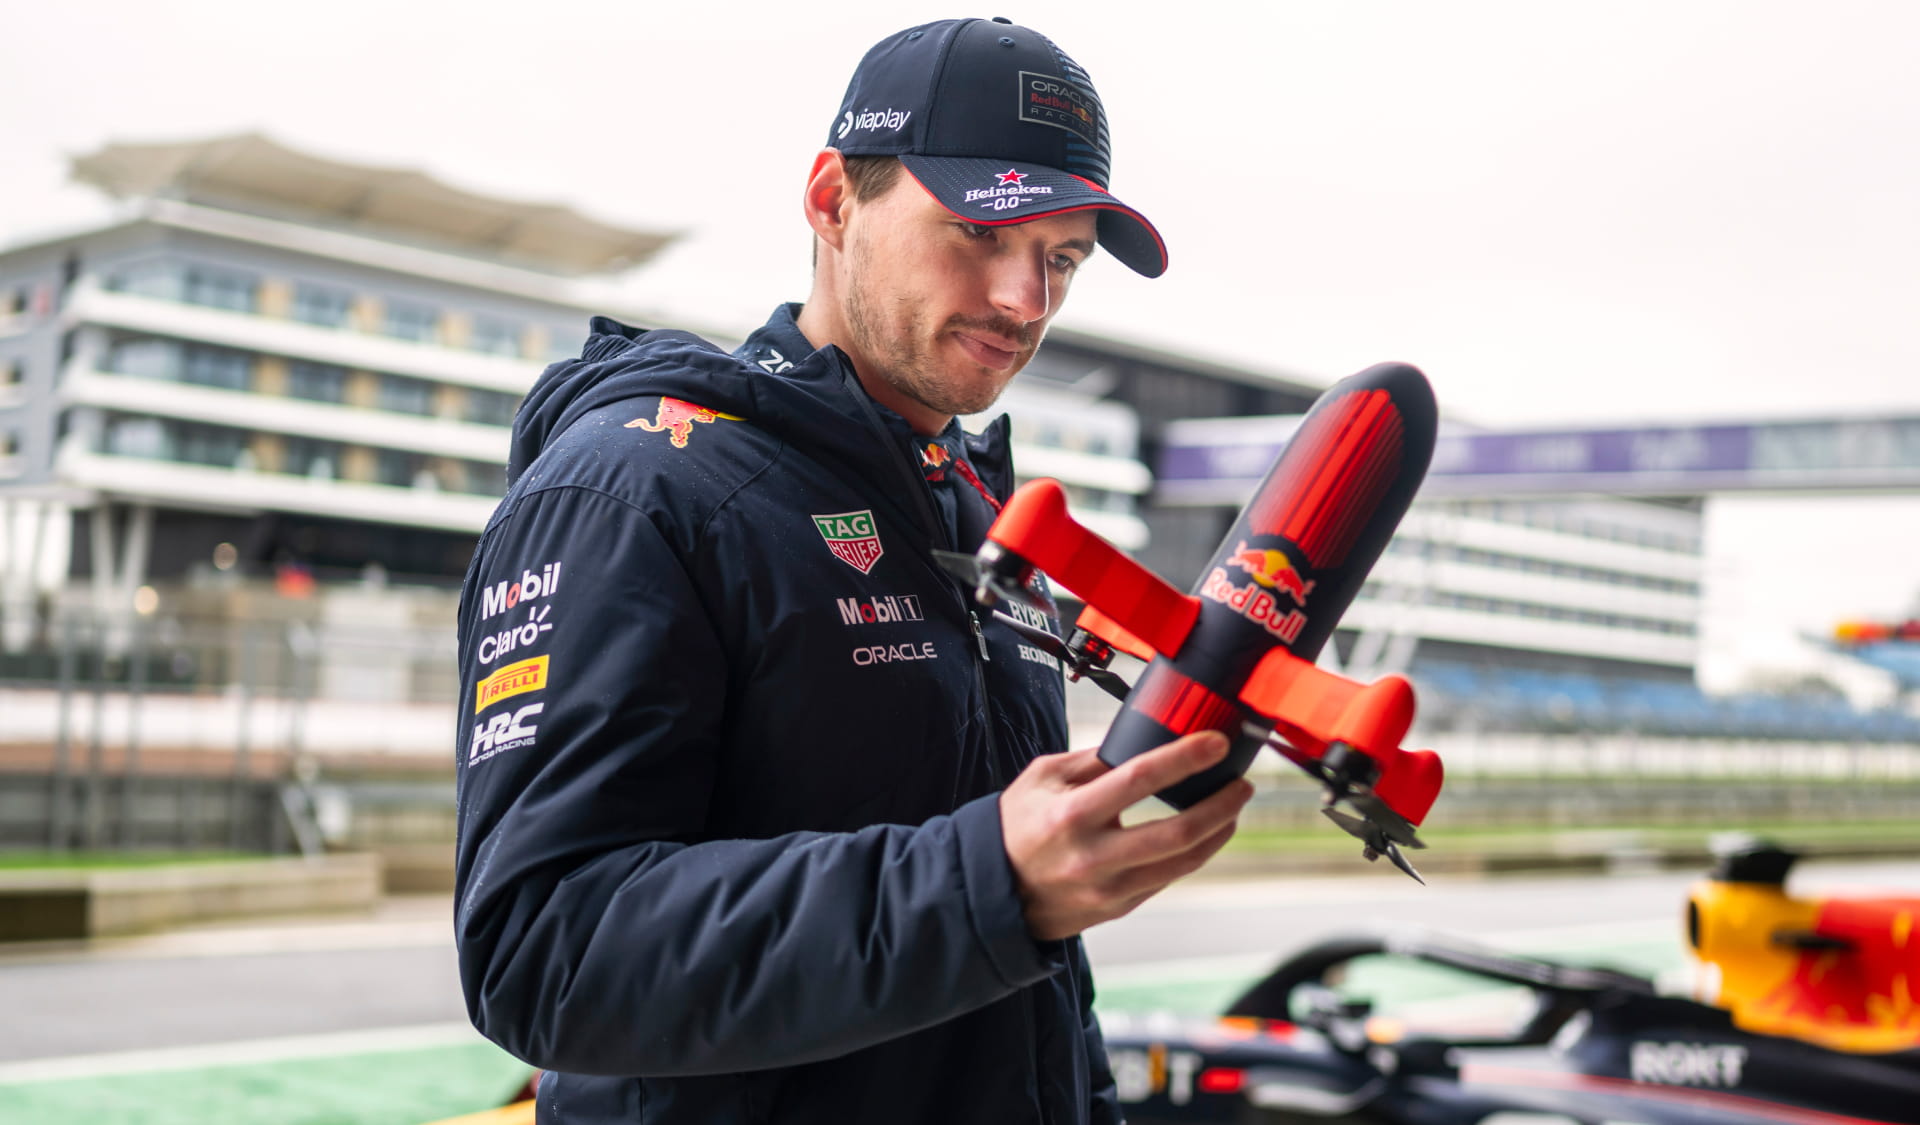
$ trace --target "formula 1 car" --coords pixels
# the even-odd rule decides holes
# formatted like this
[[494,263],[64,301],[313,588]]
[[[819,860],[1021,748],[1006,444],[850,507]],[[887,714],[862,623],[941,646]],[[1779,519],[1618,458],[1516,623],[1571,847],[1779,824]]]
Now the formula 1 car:
[[[1775,895],[1780,910],[1758,909],[1742,896],[1783,882],[1792,854],[1762,848],[1729,858],[1689,899],[1689,940],[1703,965],[1707,1000],[1661,994],[1651,979],[1615,970],[1558,964],[1424,935],[1368,935],[1328,940],[1295,954],[1210,1021],[1123,1017],[1103,1019],[1116,1083],[1131,1125],[1208,1122],[1242,1125],[1679,1125],[1913,1125],[1920,1122],[1920,1022],[1901,975],[1883,982],[1858,967],[1862,957],[1878,966],[1885,952],[1834,932],[1828,917],[1853,918],[1904,899],[1831,900],[1810,904]],[[1465,975],[1496,991],[1426,1006],[1430,1019],[1384,1017],[1352,985],[1371,970],[1376,982],[1397,966],[1404,986],[1409,965]],[[1727,992],[1723,984],[1755,968],[1723,965],[1714,942],[1730,943],[1735,932],[1747,935],[1735,956],[1751,960],[1759,946],[1807,963],[1772,977],[1778,985],[1765,1006],[1755,1006],[1750,987]],[[1831,1004],[1822,1023],[1787,994]],[[1842,992],[1882,985],[1891,991],[1854,996]]]

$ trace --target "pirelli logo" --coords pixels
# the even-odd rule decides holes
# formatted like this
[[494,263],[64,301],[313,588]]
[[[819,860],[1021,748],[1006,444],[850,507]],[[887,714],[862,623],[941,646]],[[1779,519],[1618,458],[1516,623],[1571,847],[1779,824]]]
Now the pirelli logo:
[[476,715],[495,703],[522,694],[543,689],[547,683],[549,656],[543,655],[500,668],[476,685]]

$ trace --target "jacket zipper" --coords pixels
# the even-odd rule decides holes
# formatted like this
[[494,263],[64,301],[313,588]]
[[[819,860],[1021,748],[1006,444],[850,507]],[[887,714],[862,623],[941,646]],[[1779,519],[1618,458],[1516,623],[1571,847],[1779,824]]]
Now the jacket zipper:
[[[915,467],[904,458],[862,389],[852,385],[853,398],[863,407],[869,427],[885,447],[893,450],[892,461],[904,472],[908,491],[931,541],[946,549],[954,549],[958,545],[949,542],[927,490],[928,486]],[[978,660],[971,660],[975,688],[982,702],[983,716],[982,732],[990,771],[997,774],[1008,764],[1001,761],[994,729],[994,715],[984,667],[991,659],[980,616],[968,595],[955,588],[955,583],[948,581],[945,586],[952,592],[967,619],[978,649]],[[1039,1050],[1037,1008],[1040,1001],[1033,988],[1029,988],[1020,1007],[1026,1028],[1028,1046],[1037,1068],[1045,1065]],[[1043,1125],[1050,1125],[1053,1115],[1048,1112],[1047,1099],[1036,1086],[1036,1107]],[[843,368],[843,379],[851,383],[856,381],[850,370]],[[934,566],[928,557],[925,565]],[[1012,782],[1009,775],[1003,785]]]
[[[929,539],[945,549],[953,549],[956,545],[948,542],[927,491],[927,483],[901,453],[851,369],[851,364],[842,357],[841,374],[851,397],[862,409],[869,427],[883,447],[892,451],[890,459],[903,474],[908,493]],[[993,729],[993,715],[984,666],[990,657],[981,623],[968,598],[949,580],[944,584],[954,594],[955,602],[966,616],[977,643],[980,659],[973,663],[975,687],[982,702],[984,718],[983,730],[990,769],[997,773],[1001,766],[996,738]],[[938,571],[929,557],[925,564]]]

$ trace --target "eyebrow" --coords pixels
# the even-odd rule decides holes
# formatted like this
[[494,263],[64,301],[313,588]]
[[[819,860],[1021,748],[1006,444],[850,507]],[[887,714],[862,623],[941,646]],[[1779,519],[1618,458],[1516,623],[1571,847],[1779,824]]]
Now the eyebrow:
[[1085,256],[1090,256],[1094,253],[1096,245],[1095,241],[1090,239],[1072,239],[1056,244],[1054,249],[1065,249],[1078,250]]

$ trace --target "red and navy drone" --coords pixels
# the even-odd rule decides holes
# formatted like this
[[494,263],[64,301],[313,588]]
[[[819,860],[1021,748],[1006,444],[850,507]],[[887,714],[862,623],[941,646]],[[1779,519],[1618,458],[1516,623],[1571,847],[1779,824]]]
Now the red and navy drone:
[[[1381,364],[1334,384],[1318,399],[1234,523],[1189,595],[1181,592],[1069,517],[1062,486],[1044,478],[1024,485],[1008,500],[975,556],[942,552],[942,563],[964,580],[986,607],[1005,599],[1051,610],[1034,577],[1039,570],[1087,603],[1066,641],[997,611],[996,615],[1063,662],[1071,679],[1088,678],[1124,702],[1098,754],[1111,767],[1187,733],[1213,728],[1228,735],[1232,745],[1225,761],[1158,794],[1173,807],[1186,808],[1246,772],[1261,748],[1270,745],[1324,785],[1325,815],[1362,842],[1367,860],[1385,855],[1406,874],[1420,878],[1400,849],[1424,847],[1415,832],[1438,795],[1444,771],[1435,752],[1400,749],[1416,706],[1410,683],[1394,674],[1365,685],[1317,667],[1314,660],[1384,549],[1427,472],[1438,416],[1426,376],[1407,364]],[[1108,668],[1117,649],[1149,663],[1133,688]]]

